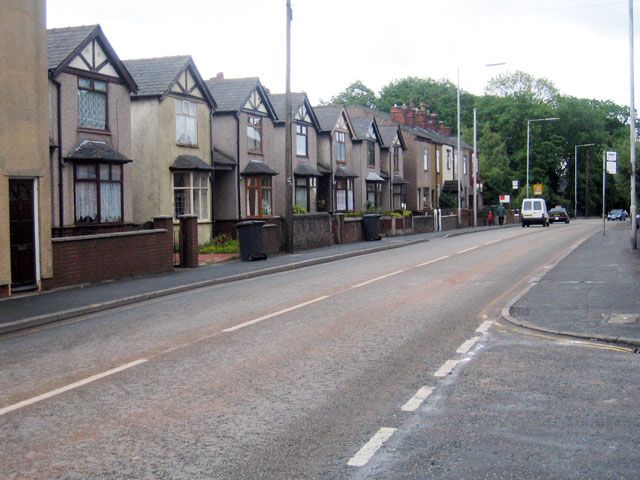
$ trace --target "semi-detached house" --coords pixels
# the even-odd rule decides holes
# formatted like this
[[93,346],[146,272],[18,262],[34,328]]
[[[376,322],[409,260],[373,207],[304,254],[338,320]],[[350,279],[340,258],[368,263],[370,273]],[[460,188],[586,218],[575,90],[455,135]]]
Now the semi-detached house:
[[133,180],[135,184],[133,199],[134,222],[143,223],[159,215],[172,216],[177,224],[181,215],[196,215],[198,224],[198,242],[203,243],[213,238],[213,173],[216,167],[213,161],[211,135],[211,120],[216,104],[190,55],[129,60],[124,62],[138,85],[138,91],[132,95],[131,115],[133,152],[136,159],[133,170]]

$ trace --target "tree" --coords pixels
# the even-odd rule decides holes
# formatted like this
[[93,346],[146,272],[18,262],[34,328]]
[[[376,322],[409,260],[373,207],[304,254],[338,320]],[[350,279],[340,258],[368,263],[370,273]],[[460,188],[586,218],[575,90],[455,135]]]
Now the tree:
[[521,71],[517,71],[512,73],[507,73],[501,74],[489,81],[485,92],[486,94],[504,97],[509,96],[513,97],[524,96],[529,98],[534,101],[542,102],[550,104],[554,103],[558,95],[558,91],[550,80],[543,78],[536,78],[529,74]]
[[373,90],[367,87],[364,83],[359,80],[357,80],[351,84],[343,91],[336,96],[332,97],[328,104],[336,104],[359,105],[365,106],[371,108],[376,108],[377,102],[377,98]]

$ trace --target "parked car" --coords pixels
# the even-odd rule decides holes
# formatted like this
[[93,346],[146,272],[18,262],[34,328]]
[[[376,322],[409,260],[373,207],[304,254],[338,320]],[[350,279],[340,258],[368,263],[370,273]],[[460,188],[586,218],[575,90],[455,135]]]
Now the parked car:
[[549,210],[549,223],[562,222],[566,224],[570,223],[569,215],[566,209],[560,206],[557,206]]
[[549,215],[547,209],[545,200],[541,198],[525,198],[522,203],[521,216],[522,227],[528,227],[532,224],[540,224],[544,227],[549,227]]
[[607,217],[608,222],[609,221],[616,220],[624,221],[626,217],[625,218],[625,214],[624,210],[620,209],[611,209]]

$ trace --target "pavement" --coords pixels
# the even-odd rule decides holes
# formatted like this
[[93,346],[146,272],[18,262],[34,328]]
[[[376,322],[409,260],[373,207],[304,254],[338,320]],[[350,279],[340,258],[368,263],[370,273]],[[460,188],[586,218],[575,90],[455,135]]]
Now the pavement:
[[[513,299],[503,310],[503,318],[520,326],[549,333],[604,341],[640,347],[640,251],[631,251],[629,247],[629,232],[627,223],[608,226],[606,237],[599,233],[593,235]],[[193,269],[177,269],[170,273],[111,281],[10,297],[0,300],[0,335],[45,324],[198,288],[286,271],[429,241],[436,238],[461,235],[489,228],[509,228],[517,225],[470,228],[451,231],[391,237],[373,242],[361,242],[274,256],[263,261],[245,262],[234,260]]]
[[450,231],[389,237],[384,237],[378,241],[352,243],[273,256],[263,261],[243,262],[239,260],[232,260],[191,269],[177,269],[167,273],[88,284],[8,297],[0,300],[0,335],[16,331],[139,302],[186,291],[310,266],[424,242],[437,238],[467,234],[482,228],[506,228],[493,226],[489,227],[467,228]]
[[640,348],[640,250],[630,250],[630,240],[629,223],[607,222],[606,235],[600,230],[583,242],[571,253],[549,268],[544,275],[533,282],[511,301],[502,311],[503,318],[520,326],[548,333],[581,339],[596,340]]

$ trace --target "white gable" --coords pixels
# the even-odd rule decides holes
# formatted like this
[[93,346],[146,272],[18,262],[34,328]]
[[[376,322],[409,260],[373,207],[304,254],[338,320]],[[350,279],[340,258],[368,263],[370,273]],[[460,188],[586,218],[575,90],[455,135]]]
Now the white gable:
[[247,110],[260,112],[266,114],[267,112],[266,106],[264,104],[260,95],[256,89],[252,93],[249,99],[245,105],[244,108]]
[[295,116],[295,120],[304,122],[311,123],[311,118],[308,112],[304,103],[303,103],[298,110],[298,111]]
[[338,119],[334,128],[337,130],[344,130],[348,131],[347,123],[346,123],[343,112],[342,114],[338,117]]
[[193,96],[199,98],[204,98],[204,94],[200,89],[189,67],[181,73],[176,82],[173,86],[171,90],[174,93],[185,95]]
[[98,73],[108,76],[115,77],[119,77],[118,73],[109,60],[104,50],[96,39],[94,39],[70,62],[69,66],[81,70]]

